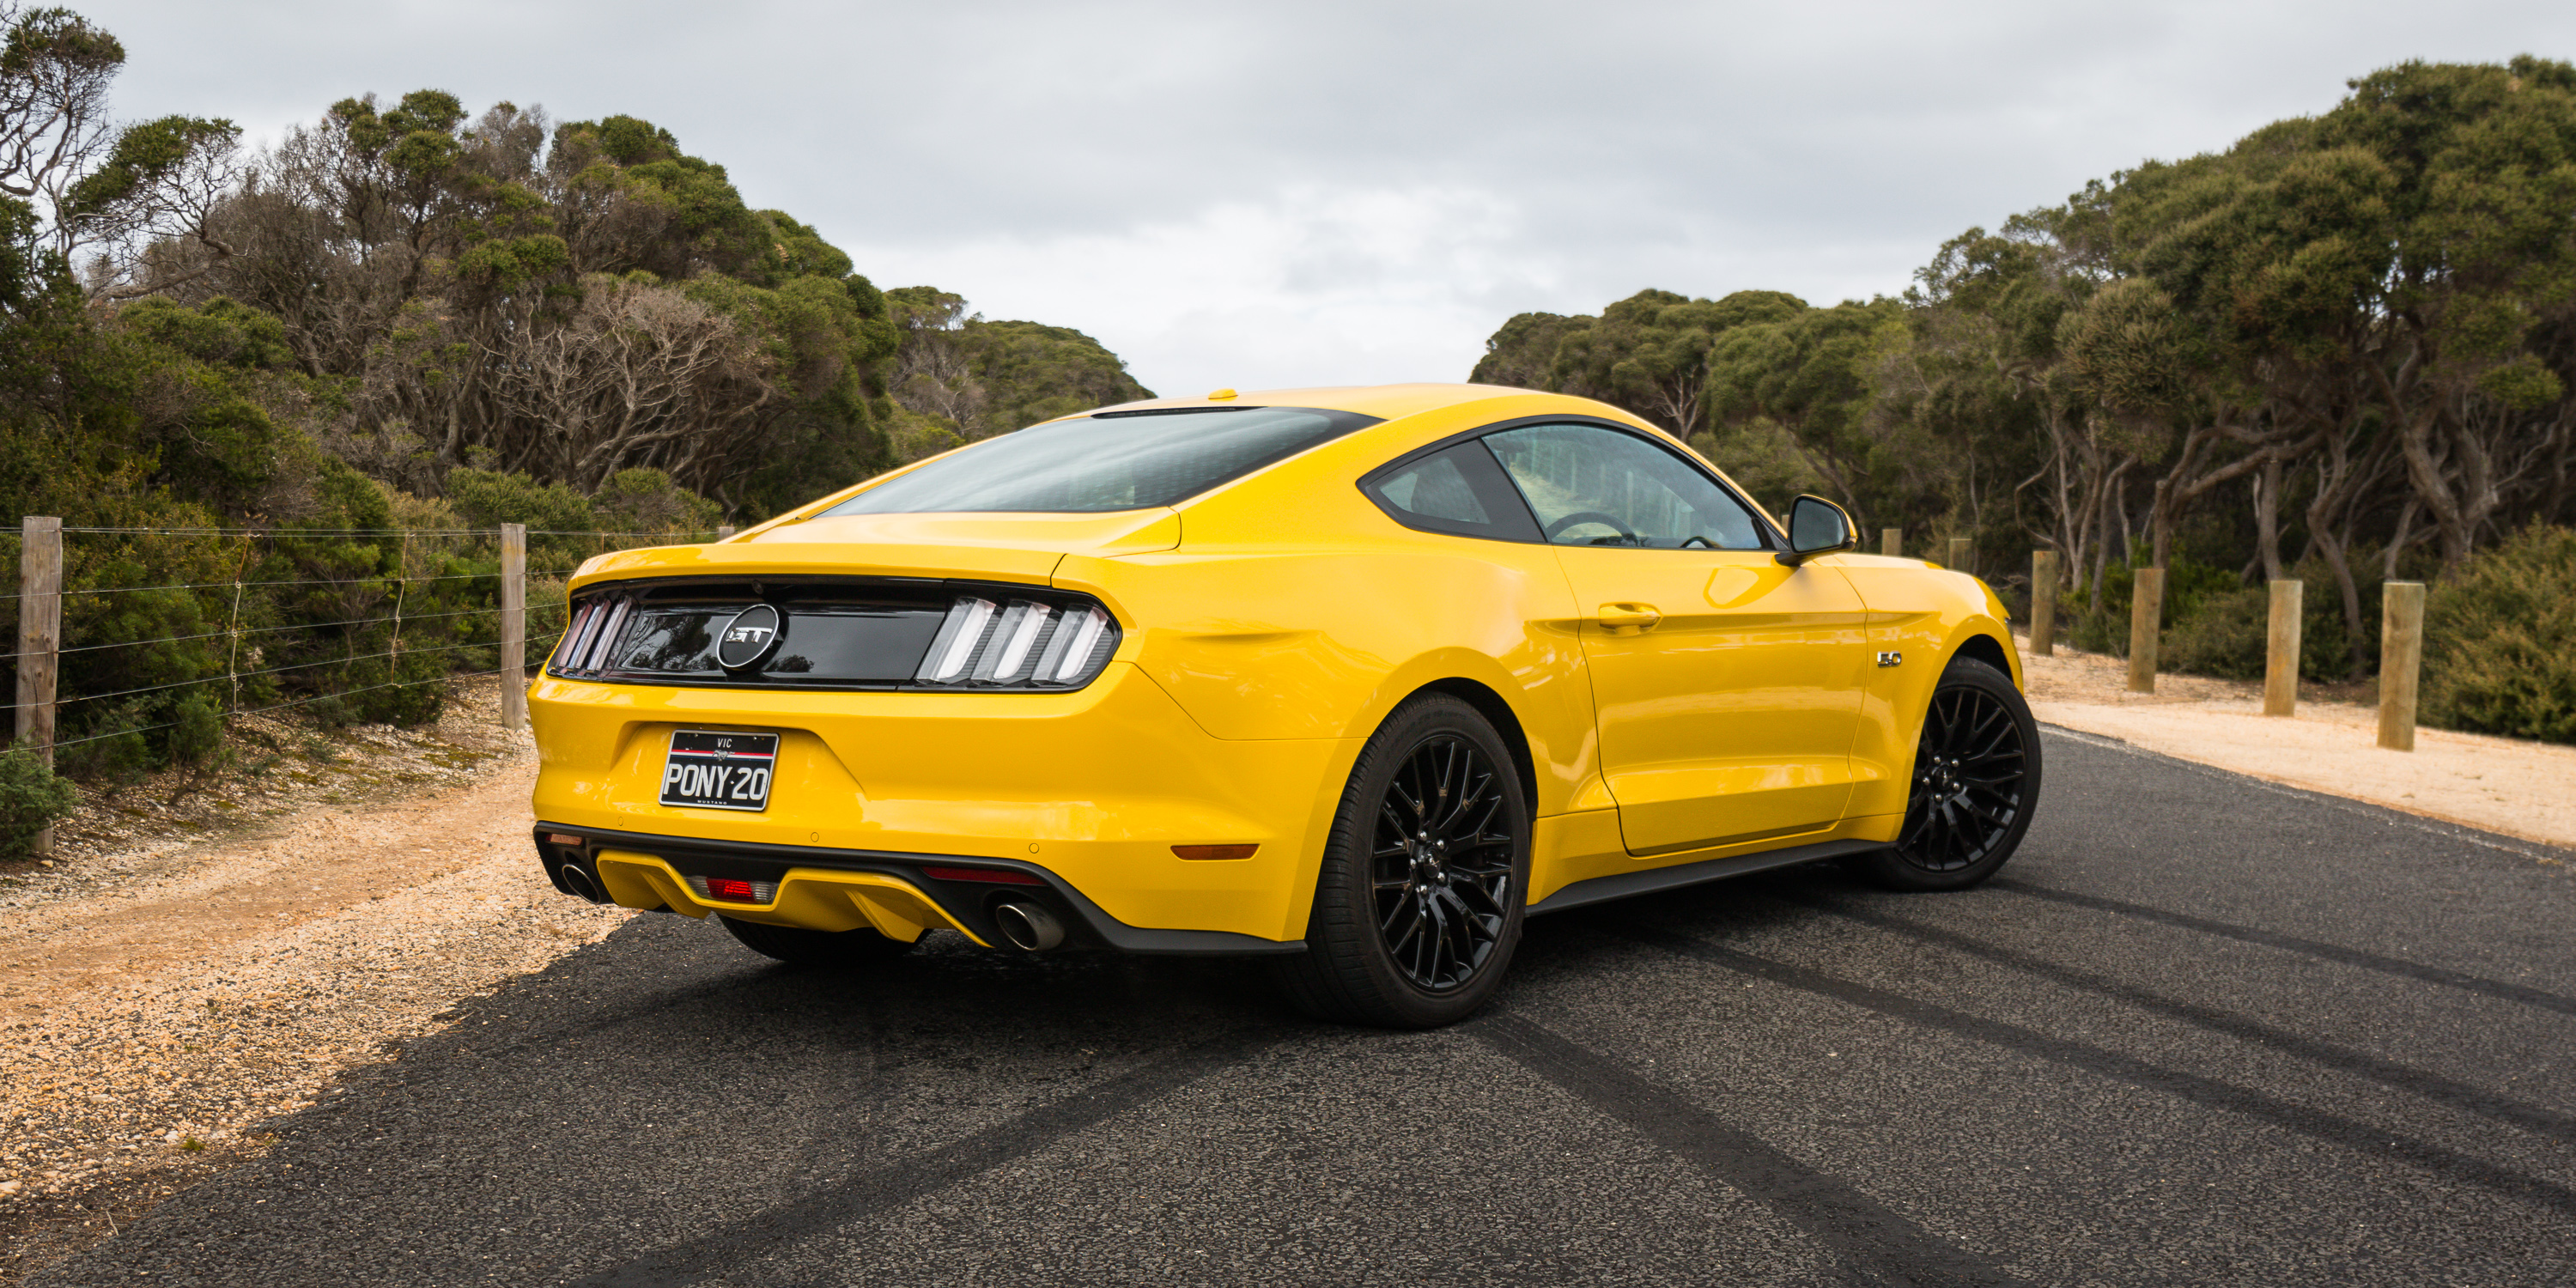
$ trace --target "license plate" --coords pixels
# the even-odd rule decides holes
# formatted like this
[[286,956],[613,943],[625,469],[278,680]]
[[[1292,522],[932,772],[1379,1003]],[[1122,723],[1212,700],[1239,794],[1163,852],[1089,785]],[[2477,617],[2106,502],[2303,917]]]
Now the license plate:
[[662,805],[756,811],[766,809],[779,741],[777,734],[676,730],[671,735],[659,798]]

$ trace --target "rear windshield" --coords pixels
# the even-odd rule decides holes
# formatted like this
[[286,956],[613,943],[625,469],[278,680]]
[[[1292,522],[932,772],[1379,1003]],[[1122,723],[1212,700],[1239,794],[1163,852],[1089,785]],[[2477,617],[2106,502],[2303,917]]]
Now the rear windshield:
[[823,514],[970,512],[1107,512],[1169,505],[1324,442],[1376,422],[1377,418],[1346,412],[1281,406],[1116,413],[1049,423],[993,437],[860,493]]

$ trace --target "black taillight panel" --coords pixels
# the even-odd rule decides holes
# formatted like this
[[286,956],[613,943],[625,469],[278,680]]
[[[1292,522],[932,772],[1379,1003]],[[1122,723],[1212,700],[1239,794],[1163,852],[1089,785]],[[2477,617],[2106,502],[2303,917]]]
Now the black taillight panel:
[[[839,690],[1066,690],[1082,688],[1100,673],[1122,637],[1116,620],[1099,602],[1078,594],[1015,585],[921,579],[771,579],[663,578],[590,587],[575,596],[568,628],[547,667],[554,676],[614,683]],[[775,630],[775,644],[758,648],[749,636]],[[726,649],[728,633],[743,637]],[[744,614],[765,604],[771,612]]]

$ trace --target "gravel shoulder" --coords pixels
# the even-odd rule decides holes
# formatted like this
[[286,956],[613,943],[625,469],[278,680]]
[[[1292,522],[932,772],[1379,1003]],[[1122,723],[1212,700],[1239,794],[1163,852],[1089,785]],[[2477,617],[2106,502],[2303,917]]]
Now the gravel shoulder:
[[2576,847],[2576,748],[2419,727],[2413,752],[2379,749],[2375,706],[2303,699],[2292,718],[2264,717],[2259,686],[2195,676],[2159,675],[2154,695],[2128,693],[2123,659],[2061,648],[2054,657],[2031,657],[2024,639],[2024,655],[2034,715],[2047,724],[2121,740],[2158,753],[2274,782],[2561,847]]
[[465,695],[455,716],[427,735],[357,731],[302,793],[253,787],[261,819],[189,845],[159,816],[110,850],[97,822],[56,869],[24,864],[0,879],[0,1283],[79,1251],[202,1176],[267,1148],[262,1123],[309,1106],[349,1070],[391,1058],[393,1042],[440,1028],[456,1005],[603,937],[630,914],[562,898],[530,862],[528,792],[535,757],[525,735],[505,735],[492,723],[488,692]]

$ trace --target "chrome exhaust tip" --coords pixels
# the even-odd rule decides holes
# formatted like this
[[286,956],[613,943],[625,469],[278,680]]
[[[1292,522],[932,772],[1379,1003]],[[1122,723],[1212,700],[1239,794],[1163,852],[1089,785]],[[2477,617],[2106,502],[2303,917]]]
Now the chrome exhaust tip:
[[559,873],[562,884],[574,894],[594,904],[607,904],[611,901],[590,874],[577,863],[567,861],[560,866]]
[[1030,902],[1012,901],[999,904],[993,909],[993,917],[1003,936],[1015,947],[1027,952],[1038,953],[1054,950],[1064,943],[1065,931],[1061,922],[1046,907]]

